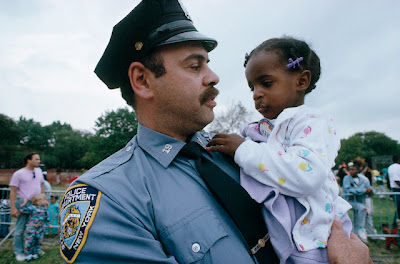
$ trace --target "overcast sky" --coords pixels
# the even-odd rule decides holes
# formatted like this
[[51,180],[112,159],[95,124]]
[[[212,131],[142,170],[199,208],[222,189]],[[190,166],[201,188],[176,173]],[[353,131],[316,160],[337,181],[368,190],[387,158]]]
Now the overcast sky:
[[[322,74],[315,90],[306,97],[306,104],[332,114],[336,120],[341,138],[347,138],[357,132],[376,131],[384,133],[393,139],[400,141],[400,90],[398,79],[400,75],[400,1],[394,0],[323,0],[281,1],[255,0],[240,1],[226,0],[182,0],[199,31],[218,40],[219,46],[210,53],[210,66],[220,77],[217,113],[239,100],[252,112],[254,120],[262,117],[254,109],[251,94],[245,80],[243,67],[244,55],[266,39],[286,35],[302,39],[309,43],[321,59]],[[93,131],[95,120],[107,110],[112,110],[126,106],[118,90],[109,90],[96,76],[93,71],[108,42],[113,26],[131,11],[140,2],[131,0],[31,0],[0,0],[0,112],[17,120],[21,115],[47,125],[57,120],[71,124],[74,129]]]

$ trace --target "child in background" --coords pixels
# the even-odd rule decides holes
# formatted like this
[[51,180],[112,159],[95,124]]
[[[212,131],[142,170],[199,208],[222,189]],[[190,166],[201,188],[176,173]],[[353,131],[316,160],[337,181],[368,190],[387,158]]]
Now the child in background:
[[[395,237],[386,237],[386,245],[385,249],[388,250],[390,250],[392,243],[400,249],[400,247]],[[382,224],[382,232],[385,234],[391,234],[396,235],[398,233],[398,229],[397,227],[391,230],[390,230],[388,225],[386,224]]]
[[[51,195],[50,199],[50,203],[48,208],[50,223],[50,225],[54,226],[58,226],[59,224],[59,209],[58,196],[56,195]],[[56,227],[52,227],[51,230],[51,234],[54,235],[58,233],[58,228]]]
[[44,232],[44,225],[48,225],[48,214],[47,207],[48,203],[44,194],[36,194],[32,199],[30,205],[27,199],[25,198],[19,209],[21,213],[30,214],[28,222],[26,226],[25,241],[26,261],[34,260],[39,258],[39,253],[41,245],[43,240]]
[[208,151],[219,151],[234,156],[234,160],[241,168],[241,184],[256,202],[263,204],[263,213],[271,238],[271,242],[279,258],[281,263],[329,263],[326,249],[332,223],[336,214],[341,217],[345,231],[350,235],[351,221],[346,212],[352,207],[345,200],[338,196],[339,189],[332,168],[340,146],[340,139],[337,135],[332,118],[327,117],[316,109],[304,105],[304,96],[314,89],[320,74],[320,65],[318,56],[305,42],[286,37],[266,40],[246,56],[245,72],[249,87],[253,94],[256,109],[265,117],[259,121],[248,124],[241,131],[243,138],[233,134],[218,134],[208,144]]

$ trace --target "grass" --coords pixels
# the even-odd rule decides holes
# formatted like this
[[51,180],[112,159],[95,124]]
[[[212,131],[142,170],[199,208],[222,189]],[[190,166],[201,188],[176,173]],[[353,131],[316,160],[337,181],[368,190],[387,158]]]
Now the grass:
[[[58,244],[59,246],[59,239],[57,235],[53,237],[45,237],[42,247],[42,249],[46,254],[41,257],[37,260],[30,261],[29,263],[46,264],[60,264],[64,263],[60,255],[59,249]],[[22,263],[24,262],[17,262],[14,255],[13,248],[13,242],[11,237],[1,246],[0,253],[0,264]]]

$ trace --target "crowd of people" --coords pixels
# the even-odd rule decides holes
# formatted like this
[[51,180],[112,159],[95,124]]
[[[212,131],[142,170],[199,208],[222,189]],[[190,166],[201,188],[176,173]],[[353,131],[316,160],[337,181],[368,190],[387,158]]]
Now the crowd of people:
[[[344,197],[351,203],[354,214],[353,225],[353,229],[358,235],[363,242],[368,242],[368,234],[371,239],[386,239],[381,236],[377,235],[377,231],[374,226],[373,219],[374,209],[372,200],[372,196],[378,193],[378,198],[381,199],[385,198],[384,193],[388,191],[396,192],[400,192],[400,168],[398,156],[393,156],[393,164],[387,168],[373,169],[361,157],[357,157],[353,160],[347,163],[343,162],[335,172],[337,181],[340,187],[340,194]],[[391,230],[387,224],[382,224],[381,229],[382,233],[387,234],[399,234],[397,230],[399,219],[399,204],[400,196],[396,194],[388,196],[393,201],[395,205],[395,213],[393,217],[392,227]],[[393,243],[398,246],[399,238],[386,238],[388,244]]]

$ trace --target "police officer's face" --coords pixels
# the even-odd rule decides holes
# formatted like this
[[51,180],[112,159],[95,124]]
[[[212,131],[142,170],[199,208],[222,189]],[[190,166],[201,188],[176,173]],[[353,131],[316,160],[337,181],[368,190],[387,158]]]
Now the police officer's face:
[[203,128],[213,120],[214,116],[213,109],[217,104],[214,100],[219,91],[214,87],[219,81],[218,77],[208,66],[208,54],[201,44],[195,42],[191,43],[187,42],[179,44],[169,45],[162,49],[161,54],[165,69],[165,74],[158,78],[154,79],[155,93],[154,99],[157,107],[159,108],[159,113],[162,117],[161,121],[175,129],[180,129],[182,133],[192,133]]

